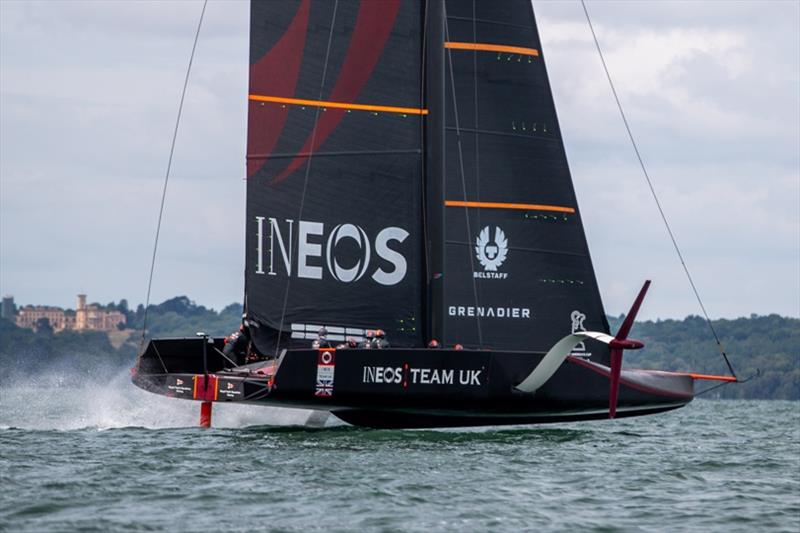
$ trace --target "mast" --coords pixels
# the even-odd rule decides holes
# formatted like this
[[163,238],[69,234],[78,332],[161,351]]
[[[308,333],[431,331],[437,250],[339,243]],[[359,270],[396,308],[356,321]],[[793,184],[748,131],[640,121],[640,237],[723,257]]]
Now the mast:
[[445,244],[444,203],[445,175],[445,64],[444,59],[445,23],[444,0],[427,0],[425,48],[426,54],[426,106],[429,111],[426,123],[426,168],[425,174],[427,257],[428,263],[427,274],[428,293],[426,309],[427,329],[425,341],[436,339],[443,344],[445,339],[445,304],[444,300]]

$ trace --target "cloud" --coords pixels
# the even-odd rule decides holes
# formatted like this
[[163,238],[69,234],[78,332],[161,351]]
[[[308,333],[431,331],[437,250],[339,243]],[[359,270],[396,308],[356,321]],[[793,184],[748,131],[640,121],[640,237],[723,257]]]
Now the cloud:
[[[14,293],[20,302],[72,305],[75,293],[86,290],[93,300],[143,300],[162,183],[185,69],[201,7],[200,2],[1,2],[0,7],[0,291]],[[621,99],[656,188],[707,305],[713,316],[738,316],[758,312],[800,315],[800,27],[800,5],[795,2],[591,2],[588,6]],[[537,1],[534,5],[579,202],[607,310],[614,314],[625,311],[645,276],[655,281],[642,316],[682,316],[699,311],[642,177],[607,84],[579,3]],[[154,288],[154,301],[184,292],[203,304],[219,307],[243,297],[244,166],[248,52],[248,2],[210,2],[199,42],[174,158]]]
[[[800,88],[798,5],[787,3],[649,3],[588,2],[588,6],[611,74],[653,183],[710,312],[715,316],[739,316],[754,312],[776,312],[797,316],[800,310],[800,108],[797,95]],[[657,212],[623,126],[579,3],[535,2],[544,50],[594,261],[607,309],[615,314],[627,308],[643,277],[654,277],[654,291],[644,316],[679,316],[700,311]]]

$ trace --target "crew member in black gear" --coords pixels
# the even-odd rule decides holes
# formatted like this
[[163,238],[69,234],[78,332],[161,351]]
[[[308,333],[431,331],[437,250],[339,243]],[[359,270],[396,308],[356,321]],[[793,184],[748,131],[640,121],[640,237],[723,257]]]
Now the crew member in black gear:
[[386,339],[384,330],[378,329],[374,331],[374,336],[372,340],[372,347],[378,349],[383,349],[389,347],[389,343]]
[[318,332],[318,337],[312,343],[312,349],[330,348],[332,346],[330,342],[327,338],[327,333],[328,335],[327,329],[323,327]]
[[237,331],[226,337],[224,343],[223,354],[238,365],[242,365],[246,363],[248,359],[248,354],[251,342],[249,330],[243,323]]
[[366,330],[364,338],[361,342],[359,347],[363,349],[373,349],[373,342],[375,333],[374,330]]
[[336,346],[336,349],[353,349],[358,348],[358,342],[353,338],[348,338],[347,337],[346,342],[340,344]]

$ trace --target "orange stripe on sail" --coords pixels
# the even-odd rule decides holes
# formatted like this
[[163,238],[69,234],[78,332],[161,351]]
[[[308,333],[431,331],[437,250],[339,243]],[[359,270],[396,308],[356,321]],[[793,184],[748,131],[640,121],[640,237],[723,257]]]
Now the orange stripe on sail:
[[354,110],[419,115],[428,115],[428,109],[361,104],[315,100],[302,99],[260,95],[255,95],[251,94],[248,98],[252,101],[277,103],[295,105],[330,108]]
[[570,207],[536,204],[511,203],[489,202],[467,201],[460,201],[446,200],[444,206],[451,207],[461,207],[482,208],[505,209],[530,210],[570,213],[575,213],[575,209]]
[[536,49],[516,46],[481,43],[457,42],[445,42],[444,46],[448,49],[486,51],[515,54],[518,54],[530,56],[539,56],[539,51]]

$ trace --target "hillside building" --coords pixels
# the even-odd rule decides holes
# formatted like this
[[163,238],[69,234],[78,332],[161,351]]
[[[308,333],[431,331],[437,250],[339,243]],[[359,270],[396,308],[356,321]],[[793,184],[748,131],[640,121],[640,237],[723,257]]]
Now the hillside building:
[[0,318],[8,319],[14,321],[16,312],[13,296],[7,295],[2,298],[2,305],[0,308]]
[[66,330],[87,331],[114,331],[122,324],[126,324],[126,318],[124,314],[115,310],[105,310],[96,305],[86,305],[86,294],[79,294],[77,302],[77,309],[73,311],[69,309],[65,310],[59,307],[27,305],[19,309],[15,318],[16,326],[36,330],[37,321],[45,317],[54,331],[58,332]]

